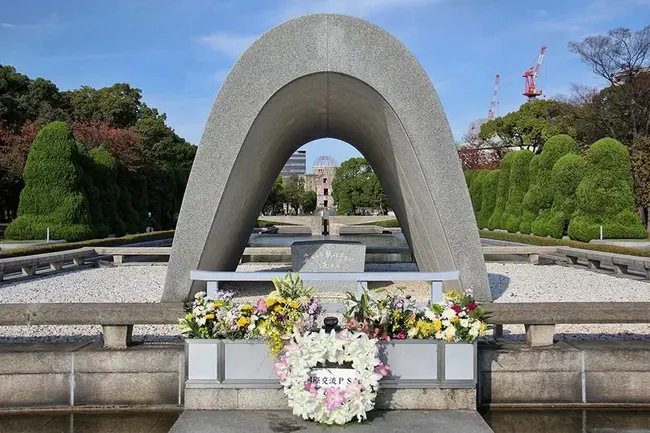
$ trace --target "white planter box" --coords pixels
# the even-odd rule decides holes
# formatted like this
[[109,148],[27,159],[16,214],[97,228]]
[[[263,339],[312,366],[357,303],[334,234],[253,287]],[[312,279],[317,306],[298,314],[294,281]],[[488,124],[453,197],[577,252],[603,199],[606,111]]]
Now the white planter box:
[[[451,343],[429,340],[394,340],[389,343],[380,343],[380,355],[383,361],[391,366],[391,375],[382,380],[382,387],[403,389],[416,388],[474,388],[477,380],[477,344]],[[275,358],[270,355],[265,340],[213,340],[187,339],[186,343],[187,371],[188,386],[195,387],[234,388],[279,388],[279,382],[274,370]]]

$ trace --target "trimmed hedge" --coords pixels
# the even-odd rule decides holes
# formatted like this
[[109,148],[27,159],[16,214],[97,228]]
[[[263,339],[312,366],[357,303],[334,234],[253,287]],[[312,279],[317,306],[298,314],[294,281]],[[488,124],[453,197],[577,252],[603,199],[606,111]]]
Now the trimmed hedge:
[[482,203],[482,199],[483,183],[488,172],[488,170],[478,169],[480,170],[473,170],[473,174],[470,177],[470,181],[469,192],[471,201],[474,211],[477,216],[481,209]]
[[479,233],[481,238],[522,243],[540,246],[564,246],[583,249],[610,253],[630,255],[644,257],[650,257],[650,250],[639,249],[589,243],[571,240],[560,239],[515,233],[497,232],[482,230]]
[[505,222],[505,229],[513,233],[518,232],[523,210],[522,204],[529,185],[529,171],[530,163],[534,155],[532,151],[526,150],[520,150],[512,153],[511,167],[509,177],[509,186],[508,199],[504,213],[501,220]]
[[603,225],[603,237],[610,239],[647,238],[647,233],[635,211],[632,184],[632,179],[629,152],[620,142],[611,138],[603,138],[592,145],[586,158],[585,173],[577,188],[577,210],[569,223],[568,234],[573,239],[584,241],[599,238],[600,226]]
[[173,229],[168,231],[163,231],[130,235],[117,238],[111,238],[95,239],[77,242],[61,243],[14,249],[0,251],[0,258],[5,258],[25,256],[46,253],[69,250],[85,247],[97,247],[102,246],[106,247],[113,246],[118,246],[133,243],[152,241],[173,238],[174,233]]
[[511,162],[514,156],[514,152],[508,152],[502,159],[500,165],[500,172],[495,207],[493,212],[488,221],[488,228],[493,229],[505,229],[505,221],[503,217],[508,200],[509,188],[510,188],[509,181],[510,176]]
[[93,183],[99,190],[101,198],[102,213],[104,217],[104,222],[109,226],[109,232],[122,237],[126,232],[126,227],[124,222],[119,214],[118,209],[121,203],[120,196],[120,188],[118,184],[119,166],[116,158],[107,150],[101,147],[90,150],[89,155],[94,164],[93,179]]
[[530,164],[529,172],[530,178],[530,183],[529,188],[524,197],[522,219],[519,228],[520,233],[531,233],[533,221],[544,211],[551,208],[554,198],[555,192],[552,177],[552,171],[555,164],[560,158],[569,153],[578,154],[578,148],[577,143],[569,135],[561,134],[549,138],[544,145],[543,150],[540,154],[534,156]]
[[532,225],[533,234],[539,236],[551,236],[556,238],[560,238],[567,234],[567,230],[569,222],[577,207],[576,189],[584,174],[585,161],[581,156],[572,153],[569,153],[558,160],[553,167],[551,174],[551,188],[554,194],[553,201],[550,209],[542,209],[537,218]]
[[69,127],[64,122],[53,122],[41,129],[31,146],[23,174],[25,186],[21,192],[17,218],[6,228],[5,237],[19,240],[44,239],[49,226],[51,239],[62,239],[73,241],[91,238],[95,234],[88,202],[81,188],[81,180],[83,176],[83,170],[80,164],[81,158],[75,140]]
[[488,227],[490,218],[494,211],[496,204],[499,181],[501,170],[497,169],[487,172],[482,181],[482,203],[481,208],[476,217],[478,227],[483,228]]

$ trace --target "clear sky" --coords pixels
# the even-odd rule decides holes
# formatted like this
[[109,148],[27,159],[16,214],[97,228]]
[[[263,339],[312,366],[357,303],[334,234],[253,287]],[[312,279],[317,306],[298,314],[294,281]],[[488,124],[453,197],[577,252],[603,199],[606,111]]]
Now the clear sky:
[[[0,63],[9,64],[32,77],[42,76],[51,80],[64,90],[86,85],[100,87],[123,81],[142,89],[145,102],[168,113],[168,122],[183,138],[198,144],[209,110],[223,80],[238,57],[256,37],[273,26],[293,17],[315,12],[338,12],[365,18],[383,27],[402,41],[417,57],[429,75],[440,97],[456,139],[461,139],[470,121],[487,116],[495,74],[501,74],[499,114],[504,115],[524,102],[522,73],[535,61],[541,45],[549,46],[538,85],[548,97],[567,92],[572,82],[595,85],[603,85],[566,47],[567,42],[622,26],[637,30],[650,23],[650,0],[550,0],[534,2],[518,0],[111,0],[0,0]],[[357,154],[353,148],[345,143],[327,139],[307,144],[309,164],[321,154],[333,156],[339,162]]]

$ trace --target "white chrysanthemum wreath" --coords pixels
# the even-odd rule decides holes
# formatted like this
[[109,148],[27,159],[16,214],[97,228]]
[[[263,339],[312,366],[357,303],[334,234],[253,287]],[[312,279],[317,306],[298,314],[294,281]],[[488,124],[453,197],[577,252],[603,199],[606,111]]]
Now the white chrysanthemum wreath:
[[[376,339],[371,339],[365,334],[344,330],[339,333],[322,331],[310,332],[296,336],[294,341],[286,346],[275,366],[279,378],[294,414],[303,418],[326,424],[345,424],[356,417],[359,422],[366,419],[366,413],[373,409],[380,379],[388,374],[388,367],[380,361]],[[326,366],[341,368],[349,366],[355,371],[354,378],[339,386],[317,386],[312,375],[312,369]]]

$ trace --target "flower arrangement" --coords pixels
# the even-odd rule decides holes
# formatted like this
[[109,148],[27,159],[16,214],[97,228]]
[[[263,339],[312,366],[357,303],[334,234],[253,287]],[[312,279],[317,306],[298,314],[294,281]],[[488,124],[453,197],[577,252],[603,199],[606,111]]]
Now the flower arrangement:
[[230,292],[218,292],[215,297],[207,297],[205,292],[199,292],[195,296],[191,304],[187,305],[185,316],[179,320],[179,326],[182,333],[188,338],[210,339],[221,338],[235,339],[250,337],[250,331],[254,329],[258,318],[254,313],[254,306],[247,304],[235,305],[232,300],[234,293]]
[[[294,341],[285,347],[275,368],[294,414],[303,418],[326,424],[344,424],[356,418],[360,422],[366,418],[366,413],[373,409],[380,379],[388,374],[389,367],[380,362],[376,339],[371,339],[365,334],[344,330],[339,333],[320,330],[320,332],[308,332],[296,336]],[[346,380],[335,374],[330,374],[323,379],[313,375],[314,369],[327,369],[331,373],[350,365],[352,375],[345,375]]]
[[283,279],[273,278],[274,290],[266,297],[260,299],[256,305],[246,303],[237,304],[232,301],[234,292],[218,292],[215,297],[208,297],[205,292],[200,292],[195,295],[192,303],[186,306],[185,317],[179,320],[180,331],[188,338],[215,339],[223,338],[236,339],[265,338],[268,342],[272,354],[276,355],[282,350],[285,341],[290,339],[294,333],[301,333],[308,329],[313,328],[322,309],[313,295],[315,291],[310,287],[305,287],[299,276],[289,274]]
[[289,274],[283,279],[273,278],[274,290],[264,299],[260,299],[254,313],[260,318],[255,329],[259,334],[267,339],[272,355],[278,355],[283,348],[285,341],[289,340],[294,334],[300,334],[315,326],[316,320],[322,309],[314,296],[314,290],[310,287],[305,287],[299,275],[293,276]]
[[477,305],[472,296],[471,290],[461,294],[455,291],[449,291],[444,294],[442,302],[431,304],[424,308],[419,308],[411,301],[410,296],[404,296],[400,294],[390,295],[378,300],[372,299],[366,291],[359,296],[348,292],[345,303],[347,307],[345,314],[346,328],[366,333],[370,337],[388,341],[392,339],[435,339],[450,342],[463,342],[472,343],[486,332],[485,313],[483,308]]

